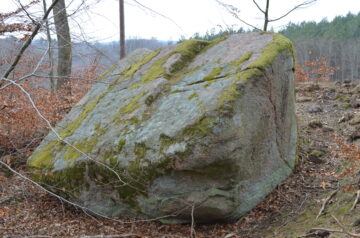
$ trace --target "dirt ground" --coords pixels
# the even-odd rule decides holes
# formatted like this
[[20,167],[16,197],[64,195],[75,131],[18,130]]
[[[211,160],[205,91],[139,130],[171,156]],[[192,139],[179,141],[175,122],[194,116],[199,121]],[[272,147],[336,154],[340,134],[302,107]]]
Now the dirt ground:
[[[299,126],[298,163],[292,175],[280,185],[259,205],[236,223],[204,225],[197,224],[191,229],[192,225],[164,225],[155,221],[136,221],[135,219],[119,218],[112,220],[94,217],[81,210],[64,203],[18,177],[10,175],[5,169],[0,169],[0,237],[131,237],[135,238],[156,237],[170,238],[174,237],[215,237],[219,238],[258,237],[354,237],[360,237],[360,202],[354,207],[356,199],[356,192],[360,190],[360,84],[339,84],[327,83],[322,85],[306,84],[298,85],[296,89],[297,97],[297,111]],[[17,170],[23,174],[28,174],[23,164]],[[330,232],[315,228],[320,228],[338,231]]]

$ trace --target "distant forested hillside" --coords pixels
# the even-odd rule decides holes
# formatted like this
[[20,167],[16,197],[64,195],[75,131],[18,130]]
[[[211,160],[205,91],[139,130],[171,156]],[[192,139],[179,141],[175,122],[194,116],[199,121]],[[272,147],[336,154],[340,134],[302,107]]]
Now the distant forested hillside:
[[328,21],[325,19],[318,23],[314,22],[303,22],[299,24],[290,23],[285,29],[279,32],[292,40],[297,48],[298,63],[305,67],[306,67],[308,61],[315,61],[321,56],[326,56],[330,66],[339,67],[333,76],[334,80],[360,80],[360,13],[356,15],[350,13],[345,16],[341,16],[335,17],[332,21]]
[[283,30],[279,32],[284,35],[293,40],[298,39],[322,39],[341,40],[360,39],[360,13],[356,15],[350,13],[345,16],[337,16],[330,22],[325,19],[318,23],[314,22],[303,22],[299,24],[289,23],[287,27]]

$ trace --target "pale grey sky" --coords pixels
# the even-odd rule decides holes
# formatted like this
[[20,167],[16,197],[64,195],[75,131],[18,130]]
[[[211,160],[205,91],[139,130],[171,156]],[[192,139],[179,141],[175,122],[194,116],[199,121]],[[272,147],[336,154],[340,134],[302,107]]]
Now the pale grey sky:
[[[137,6],[132,0],[125,0],[126,4],[126,32],[127,38],[135,37],[142,38],[148,38],[155,37],[162,40],[178,40],[183,34],[186,38],[197,32],[203,33],[214,28],[218,30],[227,26],[246,27],[228,13],[213,0],[137,0],[143,4],[172,19],[181,29],[172,22]],[[74,32],[80,25],[84,34],[93,39],[107,41],[118,39],[118,0],[101,0],[98,4],[92,5],[86,13],[82,13],[76,16],[72,24]],[[319,0],[310,7],[299,9],[280,21],[274,23],[269,26],[277,30],[284,26],[289,22],[314,21],[320,21],[324,18],[331,20],[338,15],[345,15],[349,12],[357,14],[360,10],[360,0]],[[248,22],[261,28],[262,26],[262,16],[251,0],[222,0],[223,2],[232,4],[240,9],[240,17]],[[285,13],[294,6],[305,0],[271,0],[270,5],[270,16],[274,18],[278,17]],[[14,8],[14,5],[17,0],[1,0],[1,10],[4,11]],[[75,9],[81,0],[66,0],[71,9]],[[263,6],[266,0],[258,0],[259,5]],[[97,0],[86,0],[86,4]],[[76,30],[77,34],[81,31]],[[21,0],[23,3],[27,0]]]

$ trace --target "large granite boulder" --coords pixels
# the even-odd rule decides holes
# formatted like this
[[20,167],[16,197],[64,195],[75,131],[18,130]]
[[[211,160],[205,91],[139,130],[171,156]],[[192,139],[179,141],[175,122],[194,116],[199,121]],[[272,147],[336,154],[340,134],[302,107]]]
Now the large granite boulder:
[[57,134],[51,132],[27,161],[34,179],[53,191],[96,213],[108,216],[132,216],[148,218],[162,218],[162,222],[190,222],[192,208],[196,222],[232,221],[239,218],[255,206],[292,172],[295,162],[297,129],[294,106],[294,54],[291,42],[281,35],[266,33],[246,33],[210,42],[191,40],[155,51],[138,50],[105,73],[86,95],[56,127]]

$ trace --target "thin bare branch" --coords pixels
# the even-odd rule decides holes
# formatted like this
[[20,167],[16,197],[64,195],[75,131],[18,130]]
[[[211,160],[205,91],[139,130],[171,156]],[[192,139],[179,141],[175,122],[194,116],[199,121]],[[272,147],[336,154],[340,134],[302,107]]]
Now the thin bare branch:
[[299,8],[306,6],[310,6],[309,5],[316,2],[318,0],[308,0],[310,1],[306,1],[298,5],[297,5],[286,13],[280,17],[274,19],[270,19],[267,21],[272,22],[277,21],[287,16],[292,12]]
[[12,63],[8,69],[1,78],[0,81],[0,88],[3,84],[2,81],[7,78],[10,74],[15,68],[18,63],[22,57],[22,56],[25,51],[29,46],[32,42],[32,41],[37,34],[41,27],[43,22],[45,21],[55,5],[56,5],[59,0],[54,0],[54,1],[47,10],[44,15],[41,23],[37,23],[35,28],[30,36],[24,43],[19,52]]
[[265,11],[262,9],[261,8],[255,0],[253,0],[254,3],[259,10],[264,14],[265,14]]
[[351,237],[360,237],[360,234],[357,234],[341,230],[337,230],[324,228],[312,228],[311,231],[313,231],[303,236],[298,237],[298,238],[309,237],[315,237],[313,236],[317,234],[317,232],[321,231],[331,233],[337,233],[346,234],[350,236]]
[[360,194],[360,190],[359,189],[356,193],[356,197],[354,202],[350,210],[351,211],[355,209],[357,204],[359,203]]
[[174,20],[169,17],[162,14],[143,4],[141,3],[137,0],[133,0],[133,2],[134,2],[141,7],[149,11],[166,19],[173,23],[173,24],[183,32],[185,31],[174,21]]
[[329,202],[335,195],[338,191],[338,189],[334,191],[324,200],[324,201],[320,210],[316,218],[316,220],[321,216],[326,207],[326,206]]
[[191,209],[191,225],[190,238],[196,238],[195,224],[194,213],[195,208],[195,204],[192,204]]
[[218,4],[225,8],[232,16],[248,26],[260,31],[261,31],[261,29],[245,21],[238,16],[238,15],[240,12],[237,8],[230,4],[226,4],[218,0],[215,0]]

